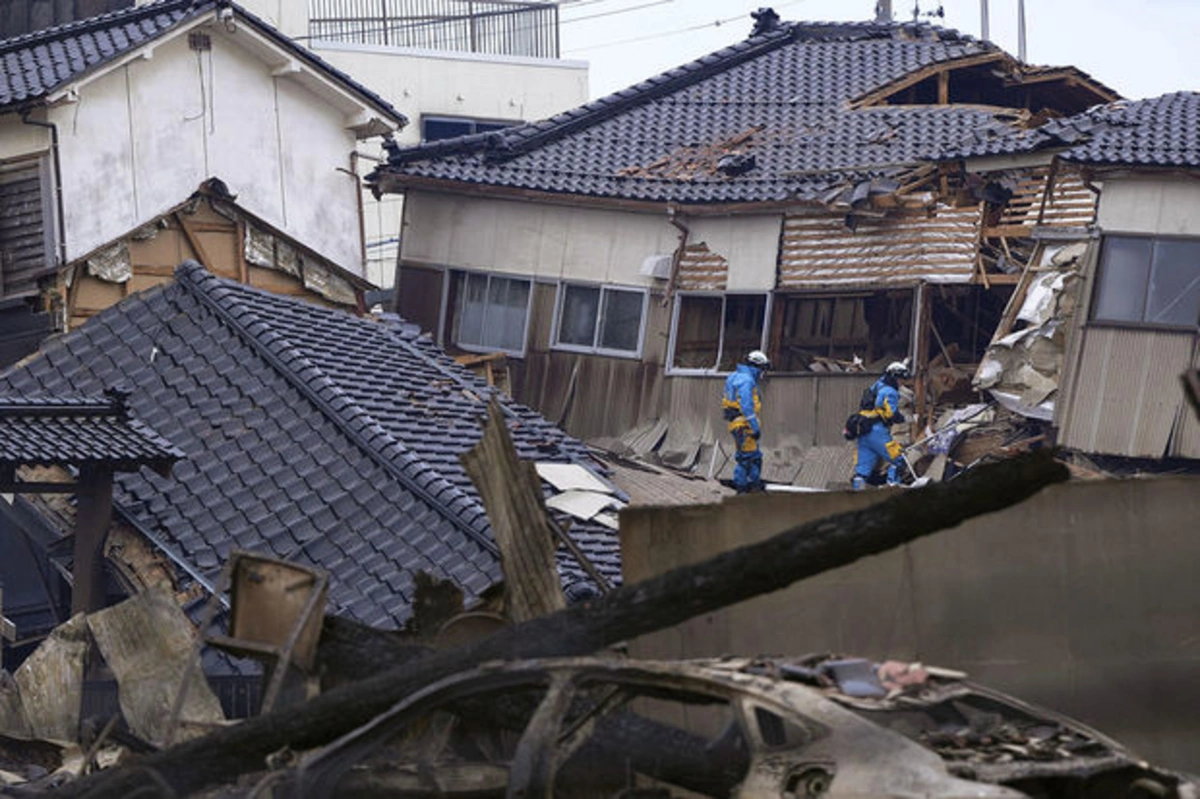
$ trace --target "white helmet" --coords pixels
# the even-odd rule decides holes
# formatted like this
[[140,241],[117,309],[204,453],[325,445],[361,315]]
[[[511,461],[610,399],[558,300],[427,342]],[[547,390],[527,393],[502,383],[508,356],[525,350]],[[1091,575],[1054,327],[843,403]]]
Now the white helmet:
[[907,357],[904,361],[899,361],[893,362],[886,367],[885,374],[899,378],[910,378],[909,361]]
[[745,361],[751,365],[763,369],[768,369],[770,366],[770,361],[766,354],[760,350],[753,350],[747,354]]

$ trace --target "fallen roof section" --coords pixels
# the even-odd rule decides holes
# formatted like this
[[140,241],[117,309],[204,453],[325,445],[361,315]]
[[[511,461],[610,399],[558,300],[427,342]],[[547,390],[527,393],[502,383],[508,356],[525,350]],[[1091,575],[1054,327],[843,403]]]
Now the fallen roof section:
[[[493,391],[400,322],[373,321],[250,288],[216,277],[192,262],[178,268],[175,283],[135,295],[93,317],[80,328],[44,344],[40,354],[0,376],[0,390],[31,395],[95,391],[119,378],[134,389],[131,406],[138,416],[178,444],[187,457],[176,465],[174,481],[143,473],[119,476],[114,498],[119,513],[151,541],[211,583],[233,549],[250,550],[328,570],[331,609],[377,627],[399,627],[409,616],[414,574],[421,570],[456,583],[472,599],[500,577],[498,556],[484,509],[458,459],[481,435],[480,420]],[[521,459],[591,465],[585,448],[528,409],[502,399],[505,417]],[[620,565],[616,534],[600,524],[574,524],[570,535],[602,572],[619,582]],[[560,568],[568,585],[587,580],[585,573],[560,553]]]

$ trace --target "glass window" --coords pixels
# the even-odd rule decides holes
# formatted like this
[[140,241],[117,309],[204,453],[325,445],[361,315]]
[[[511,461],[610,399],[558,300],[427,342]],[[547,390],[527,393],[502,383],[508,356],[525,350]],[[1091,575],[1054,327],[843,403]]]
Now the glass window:
[[1151,237],[1107,236],[1104,241],[1098,274],[1092,318],[1098,320],[1193,328],[1200,324],[1200,239],[1158,239]]
[[423,142],[432,142],[472,134],[489,132],[504,129],[520,122],[486,121],[463,117],[424,116],[421,121]]
[[561,288],[557,323],[556,344],[569,348],[636,354],[639,350],[646,293],[639,290],[564,284]]
[[530,281],[493,275],[456,273],[454,282],[458,297],[452,329],[453,341],[460,346],[490,350],[500,350],[515,354],[523,353],[531,287]]
[[761,348],[767,301],[766,295],[679,295],[677,300],[673,350],[671,363],[674,368],[731,371],[744,355],[751,350]]

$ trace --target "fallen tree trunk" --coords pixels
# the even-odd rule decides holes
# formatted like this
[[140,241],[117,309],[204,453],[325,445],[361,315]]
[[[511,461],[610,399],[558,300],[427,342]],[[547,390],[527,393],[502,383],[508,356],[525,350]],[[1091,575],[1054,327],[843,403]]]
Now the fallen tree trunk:
[[306,704],[261,716],[147,757],[134,764],[91,775],[61,787],[50,795],[94,799],[165,795],[167,786],[179,796],[265,768],[264,757],[283,748],[302,750],[320,746],[364,724],[402,698],[440,678],[488,660],[587,655],[620,641],[647,634],[889,549],[977,516],[1016,504],[1051,483],[1067,480],[1068,470],[1047,450],[978,468],[952,482],[904,492],[873,506],[800,525],[768,539],[616,590],[602,598],[509,628],[468,646],[425,656],[321,695]]

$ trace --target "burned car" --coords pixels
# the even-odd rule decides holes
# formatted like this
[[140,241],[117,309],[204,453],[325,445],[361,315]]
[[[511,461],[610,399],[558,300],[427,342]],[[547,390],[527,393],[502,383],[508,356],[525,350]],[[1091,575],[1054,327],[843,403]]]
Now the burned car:
[[882,663],[823,655],[796,659],[730,659],[669,662],[582,658],[494,663],[448,677],[405,699],[367,725],[300,759],[274,786],[275,797],[378,796],[427,797],[544,796],[605,797],[711,796],[804,798],[809,797],[1092,797],[1198,797],[1195,784],[1184,776],[1148,766],[1111,739],[1079,723],[967,682],[962,674],[915,664]]

